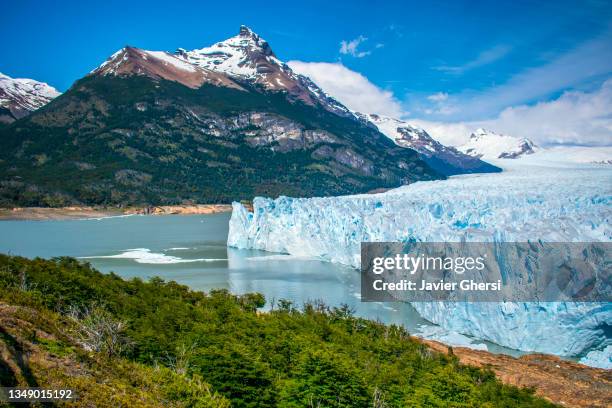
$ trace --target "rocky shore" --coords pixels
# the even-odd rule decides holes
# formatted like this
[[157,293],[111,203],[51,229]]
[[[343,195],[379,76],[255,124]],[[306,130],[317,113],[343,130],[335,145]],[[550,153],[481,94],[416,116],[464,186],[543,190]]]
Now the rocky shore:
[[54,220],[96,218],[115,216],[134,215],[181,215],[210,214],[231,211],[231,205],[223,204],[196,204],[191,205],[156,206],[119,208],[111,207],[77,206],[55,208],[35,207],[20,207],[0,209],[0,220]]

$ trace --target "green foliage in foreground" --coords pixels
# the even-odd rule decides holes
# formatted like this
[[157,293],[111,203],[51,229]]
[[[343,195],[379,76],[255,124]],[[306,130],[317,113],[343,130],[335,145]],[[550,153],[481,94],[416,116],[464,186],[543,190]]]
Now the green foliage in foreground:
[[[347,307],[329,308],[321,304],[307,304],[301,312],[284,300],[270,313],[256,312],[265,303],[262,295],[233,296],[223,289],[206,294],[192,291],[176,283],[153,279],[147,283],[137,279],[126,281],[113,274],[106,275],[74,259],[34,260],[0,255],[0,298],[7,303],[27,306],[62,319],[68,319],[70,310],[103,309],[102,317],[126,324],[121,334],[122,347],[99,350],[98,361],[107,362],[118,361],[143,367],[162,366],[185,378],[203,379],[217,392],[227,398],[234,407],[517,407],[547,407],[552,405],[533,396],[532,391],[504,385],[490,372],[459,364],[455,357],[438,354],[408,336],[404,329],[354,317]],[[67,335],[74,343],[69,347],[78,347],[78,341]],[[130,376],[129,370],[123,369],[124,376]],[[165,378],[158,374],[162,386]]]

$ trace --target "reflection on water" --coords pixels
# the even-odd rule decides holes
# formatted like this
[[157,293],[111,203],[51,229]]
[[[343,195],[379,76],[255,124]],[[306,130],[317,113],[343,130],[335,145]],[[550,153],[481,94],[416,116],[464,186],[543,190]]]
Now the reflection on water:
[[[104,273],[112,271],[125,278],[140,277],[145,279],[155,276],[168,280],[173,280],[197,290],[227,289],[234,293],[259,292],[265,295],[268,307],[280,299],[289,299],[299,308],[304,302],[319,300],[330,306],[349,305],[356,311],[357,315],[387,323],[401,324],[414,333],[423,325],[429,325],[407,303],[360,303],[360,274],[354,269],[321,261],[259,251],[226,248],[229,213],[208,215],[178,216],[139,216],[81,220],[47,221],[0,221],[0,252],[30,257],[72,256],[82,258]],[[512,351],[489,344],[489,350],[498,350],[516,354]],[[456,341],[469,343],[470,339],[454,337]]]

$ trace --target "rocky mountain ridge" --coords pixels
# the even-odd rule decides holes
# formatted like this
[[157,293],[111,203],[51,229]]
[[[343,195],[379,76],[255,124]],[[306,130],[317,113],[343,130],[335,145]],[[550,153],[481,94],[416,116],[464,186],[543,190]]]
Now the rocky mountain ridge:
[[467,155],[450,146],[445,146],[433,138],[423,129],[408,123],[404,121],[376,114],[359,114],[361,119],[376,126],[379,131],[391,139],[399,146],[412,149],[418,152],[425,161],[433,168],[442,174],[449,175],[469,173],[492,172],[498,172],[502,170],[475,157]]
[[179,48],[174,55],[196,66],[212,71],[222,73],[238,81],[246,81],[265,91],[285,91],[291,99],[300,101],[311,106],[319,105],[331,112],[343,116],[352,116],[351,112],[344,106],[326,93],[307,77],[293,72],[289,66],[277,58],[267,41],[263,39],[249,28],[244,25],[240,27],[239,34],[224,41],[219,42],[211,46],[189,51]]
[[0,73],[0,123],[11,123],[23,117],[45,105],[61,94],[56,89],[45,83],[25,78],[12,78],[4,74]]

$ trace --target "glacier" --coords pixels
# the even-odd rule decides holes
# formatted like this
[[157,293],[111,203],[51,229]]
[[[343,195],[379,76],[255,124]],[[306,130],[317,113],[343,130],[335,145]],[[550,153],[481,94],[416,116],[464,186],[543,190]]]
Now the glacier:
[[[360,268],[360,242],[461,242],[520,242],[540,240],[548,242],[612,242],[612,166],[569,163],[551,163],[522,159],[495,164],[504,168],[503,173],[454,176],[446,180],[415,183],[379,194],[332,197],[300,198],[280,197],[276,199],[258,197],[253,200],[253,213],[238,203],[234,203],[229,227],[228,246],[255,249],[317,258]],[[594,350],[601,350],[611,345],[612,303],[536,303],[532,302],[478,303],[416,302],[412,305],[426,319],[446,329],[522,351],[551,353],[563,356],[583,357]]]
[[612,369],[612,346],[608,346],[602,350],[594,350],[590,352],[579,361],[580,363],[594,367],[606,369]]

